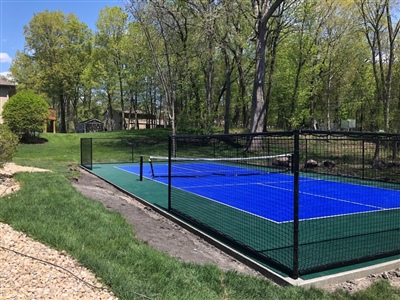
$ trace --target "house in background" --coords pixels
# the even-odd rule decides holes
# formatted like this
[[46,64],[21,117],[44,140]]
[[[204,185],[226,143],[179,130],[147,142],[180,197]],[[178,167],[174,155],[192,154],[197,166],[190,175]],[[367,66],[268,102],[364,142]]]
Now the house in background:
[[76,133],[99,132],[105,130],[103,122],[97,119],[92,118],[78,123],[76,125]]
[[2,115],[3,105],[7,102],[9,98],[16,94],[16,85],[2,78],[0,78],[0,124],[4,123],[3,122]]
[[142,112],[137,112],[136,115],[133,111],[130,116],[129,110],[124,112],[124,116],[126,127],[127,128],[123,128],[122,117],[122,110],[112,110],[112,114],[110,115],[107,109],[103,114],[103,122],[107,130],[111,131],[118,130],[127,129],[125,130],[134,129],[146,129],[160,127],[164,124],[163,120],[160,121],[155,115]]

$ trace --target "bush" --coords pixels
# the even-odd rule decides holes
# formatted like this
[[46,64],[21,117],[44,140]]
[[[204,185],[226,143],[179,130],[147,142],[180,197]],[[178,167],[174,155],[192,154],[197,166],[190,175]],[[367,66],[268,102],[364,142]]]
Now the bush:
[[4,120],[5,124],[7,124],[11,131],[19,135],[25,135],[29,136],[33,133],[43,131],[45,122],[48,118],[49,114],[48,105],[44,99],[31,91],[21,91],[13,96],[4,104],[2,116]]
[[0,124],[0,168],[4,166],[4,164],[11,161],[16,151],[18,144],[19,141],[18,136],[13,133],[6,125],[2,124]]

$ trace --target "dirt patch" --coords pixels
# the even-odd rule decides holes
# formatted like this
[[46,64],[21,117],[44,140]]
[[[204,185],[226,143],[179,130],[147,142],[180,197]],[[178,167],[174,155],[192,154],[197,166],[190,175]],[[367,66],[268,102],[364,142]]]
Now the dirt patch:
[[332,292],[336,290],[341,290],[346,291],[350,293],[354,293],[361,290],[365,289],[374,283],[381,280],[387,280],[393,287],[400,288],[400,268],[396,268],[398,269],[388,271],[378,274],[372,274],[367,277],[353,280],[349,280],[345,282],[337,284],[325,286],[323,289]]
[[19,185],[17,181],[10,175],[4,174],[0,174],[0,197],[1,197],[14,192],[18,190],[19,189]]
[[121,213],[133,227],[138,239],[159,250],[184,261],[193,262],[201,264],[212,264],[217,265],[224,270],[232,270],[250,275],[259,276],[259,273],[250,268],[208,243],[202,239],[155,212],[149,207],[142,204],[123,193],[111,185],[86,171],[82,170],[79,178],[72,181],[73,186],[85,196],[94,200],[99,201],[106,207],[111,210]]
[[1,197],[19,190],[19,185],[17,181],[12,177],[14,173],[21,172],[48,172],[49,170],[42,169],[31,167],[29,167],[19,166],[13,163],[6,163],[2,169],[0,169],[0,197]]

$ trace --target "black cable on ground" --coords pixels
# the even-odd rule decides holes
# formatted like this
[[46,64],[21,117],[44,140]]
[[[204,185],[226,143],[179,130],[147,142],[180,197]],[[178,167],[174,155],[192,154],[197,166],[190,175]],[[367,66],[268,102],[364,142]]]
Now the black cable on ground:
[[[18,255],[26,257],[40,262],[46,264],[51,265],[62,270],[66,272],[76,279],[91,287],[92,288],[102,290],[107,290],[107,288],[103,287],[96,286],[90,283],[79,277],[67,269],[63,267],[48,261],[31,256],[11,249],[6,247],[0,246],[0,248],[6,251],[12,252]],[[140,294],[132,291],[130,292],[140,297],[145,299],[152,300],[152,298],[150,298],[142,294]]]
[[23,256],[31,259],[36,260],[45,264],[48,264],[60,269],[68,273],[73,277],[87,285],[91,287],[97,289],[104,290],[107,288],[96,286],[88,282],[74,274],[70,271],[63,267],[48,261],[37,258],[8,248],[1,246],[0,247],[2,249],[11,252],[15,253],[15,254]]

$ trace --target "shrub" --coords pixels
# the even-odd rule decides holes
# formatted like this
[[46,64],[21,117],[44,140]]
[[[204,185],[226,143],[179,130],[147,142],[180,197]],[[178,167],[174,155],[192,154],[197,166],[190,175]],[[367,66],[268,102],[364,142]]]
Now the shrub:
[[0,124],[0,168],[4,166],[4,164],[12,160],[13,157],[16,152],[19,140],[17,135],[16,135],[4,124]]
[[28,136],[35,132],[39,132],[43,131],[45,122],[48,117],[49,111],[47,102],[41,97],[31,91],[21,91],[13,96],[4,104],[2,116],[4,120],[5,124],[7,124],[11,131],[19,135],[26,135]]

